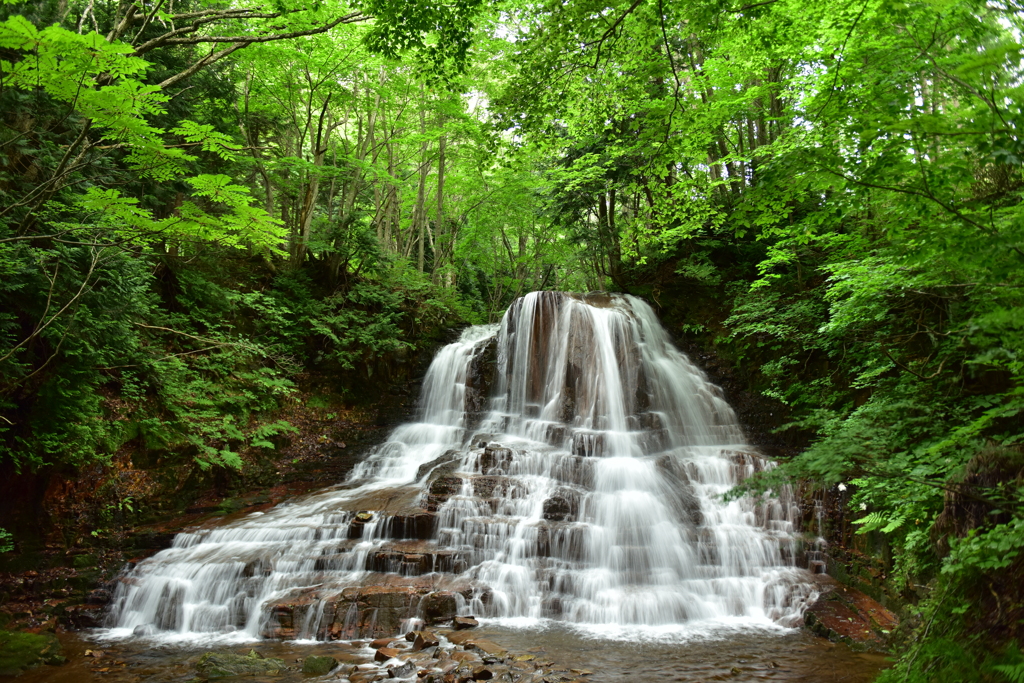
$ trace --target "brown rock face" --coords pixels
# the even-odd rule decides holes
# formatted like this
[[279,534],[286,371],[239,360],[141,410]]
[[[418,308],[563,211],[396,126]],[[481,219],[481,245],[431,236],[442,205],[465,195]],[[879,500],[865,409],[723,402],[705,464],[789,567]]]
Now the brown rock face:
[[862,648],[881,649],[885,647],[888,633],[896,627],[898,620],[894,614],[872,598],[861,592],[843,585],[825,575],[815,575],[822,592],[818,600],[805,611],[805,624],[812,632],[835,642],[845,642]]
[[[317,637],[331,639],[379,638],[392,635],[398,631],[402,621],[415,615],[423,590],[409,586],[377,586],[346,588],[341,594],[327,599]],[[301,623],[313,600],[310,596],[303,599],[283,601],[271,607],[271,616],[261,634],[264,638],[283,639],[295,637],[295,622]]]
[[433,633],[429,631],[417,631],[413,644],[413,649],[418,651],[437,646],[439,643],[438,637]]
[[488,400],[496,371],[497,342],[496,338],[484,345],[475,355],[468,368],[465,386],[465,404],[467,427],[472,430],[476,428],[482,419],[488,406]]
[[384,662],[392,658],[397,657],[400,653],[399,649],[389,648],[378,648],[373,659],[378,662]]
[[422,618],[428,623],[436,623],[450,620],[456,616],[457,607],[455,593],[444,591],[429,594],[423,598],[421,605]]
[[453,621],[453,625],[456,630],[461,630],[473,628],[479,625],[479,623],[473,616],[456,616]]

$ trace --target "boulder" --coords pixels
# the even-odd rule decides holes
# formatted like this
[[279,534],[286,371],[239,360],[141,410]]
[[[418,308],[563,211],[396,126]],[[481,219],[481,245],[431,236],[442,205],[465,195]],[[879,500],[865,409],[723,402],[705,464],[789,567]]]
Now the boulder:
[[457,631],[447,635],[447,637],[450,642],[456,645],[465,645],[476,637],[473,633]]
[[480,466],[481,470],[485,475],[490,474],[506,474],[513,457],[512,450],[495,443],[492,443],[487,446],[480,458]]
[[439,643],[438,637],[430,631],[417,631],[413,644],[413,649],[417,651],[423,650],[432,647],[436,647]]
[[546,500],[543,505],[543,519],[550,521],[563,521],[573,517],[576,513],[573,496],[563,491],[561,491]]
[[376,639],[370,642],[370,647],[376,650],[384,647],[388,647],[394,642],[399,639],[394,637],[385,637]]
[[384,648],[378,648],[374,656],[374,660],[378,662],[385,662],[393,658],[397,657],[400,653],[399,649],[383,647]]
[[388,674],[389,678],[407,678],[417,671],[417,668],[415,664],[411,662],[406,662],[401,665],[389,667],[388,670]]
[[341,594],[322,596],[315,594],[293,598],[285,598],[269,606],[271,617],[261,632],[261,637],[273,639],[290,639],[296,636],[296,626],[304,623],[309,610],[317,607],[322,599],[325,603],[317,632],[311,635],[319,639],[344,640],[390,637],[400,629],[403,621],[415,616],[421,595],[427,591],[426,587],[407,585],[369,585],[360,587],[355,586],[344,589]]
[[157,627],[153,624],[141,624],[134,627],[132,634],[133,636],[140,637],[150,636],[157,633]]
[[283,674],[287,668],[284,660],[272,658],[265,658],[253,649],[246,655],[223,652],[209,652],[201,656],[196,665],[196,669],[201,679],[212,680],[237,676],[278,676]]
[[440,591],[427,594],[422,600],[420,604],[420,610],[422,617],[426,623],[431,624],[450,620],[455,617],[457,609],[456,597],[455,593],[447,591]]
[[336,667],[338,662],[334,657],[326,656],[310,656],[304,660],[301,673],[313,675],[326,675]]
[[889,634],[898,624],[898,618],[874,599],[859,591],[843,585],[827,575],[815,575],[815,579],[819,584],[821,592],[818,598],[805,612],[805,626],[815,634],[835,642],[844,642],[858,649],[873,649],[880,650],[885,649]]
[[453,620],[453,625],[456,630],[463,630],[477,627],[480,623],[472,616],[456,616]]

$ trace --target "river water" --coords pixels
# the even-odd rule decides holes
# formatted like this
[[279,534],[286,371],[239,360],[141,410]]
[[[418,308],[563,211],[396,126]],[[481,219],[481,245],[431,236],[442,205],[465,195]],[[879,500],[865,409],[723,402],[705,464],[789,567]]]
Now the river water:
[[[797,507],[790,490],[777,491],[775,497],[726,499],[722,495],[754,472],[773,466],[745,442],[741,428],[721,393],[670,341],[649,306],[632,296],[533,293],[515,302],[498,326],[472,328],[437,354],[425,379],[418,420],[401,426],[339,486],[223,525],[180,533],[172,547],[139,564],[119,581],[105,629],[92,636],[124,661],[123,676],[151,657],[161,662],[146,680],[179,679],[199,644],[233,646],[257,640],[266,653],[352,648],[346,641],[402,631],[422,623],[425,585],[454,597],[458,613],[481,616],[498,641],[511,648],[543,647],[551,658],[594,671],[591,679],[869,681],[882,661],[827,644],[792,628],[816,594],[805,565],[805,540],[797,528]],[[346,595],[383,581],[416,594],[393,621],[365,615]],[[289,644],[288,639],[332,642]]]

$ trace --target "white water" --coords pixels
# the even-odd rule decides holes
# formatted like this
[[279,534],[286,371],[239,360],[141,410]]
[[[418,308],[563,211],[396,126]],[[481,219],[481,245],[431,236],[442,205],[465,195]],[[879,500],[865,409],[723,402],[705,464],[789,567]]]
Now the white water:
[[[521,623],[550,617],[608,633],[609,629],[704,630],[710,625],[789,625],[797,621],[812,592],[806,572],[792,565],[799,549],[794,527],[796,508],[788,491],[773,499],[721,501],[721,494],[766,464],[746,443],[733,413],[714,386],[673,346],[648,305],[630,296],[533,293],[516,302],[498,326],[471,328],[434,358],[422,389],[420,421],[400,426],[374,454],[356,467],[347,485],[216,528],[178,535],[172,547],[139,564],[119,585],[109,618],[113,636],[153,630],[164,639],[236,632],[234,637],[257,638],[266,630],[273,602],[304,595],[306,606],[294,637],[322,637],[323,608],[345,588],[399,578],[370,573],[403,536],[424,538],[415,550],[433,559],[436,585],[459,590],[460,612]],[[475,430],[467,421],[467,378],[497,334],[496,372],[487,414]],[[427,534],[410,531],[411,513],[429,521],[427,490],[442,472],[456,483],[454,495],[441,499]],[[423,573],[397,564],[405,574]]]

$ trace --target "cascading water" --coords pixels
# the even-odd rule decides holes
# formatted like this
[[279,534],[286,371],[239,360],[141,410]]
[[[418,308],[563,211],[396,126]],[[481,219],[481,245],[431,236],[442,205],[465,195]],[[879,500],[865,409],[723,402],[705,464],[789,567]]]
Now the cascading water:
[[583,625],[670,627],[717,623],[790,625],[814,592],[807,571],[794,567],[799,543],[794,527],[796,507],[787,491],[775,498],[723,500],[720,495],[767,463],[751,450],[722,395],[669,341],[650,307],[632,296],[532,293],[514,303],[499,326],[471,328],[434,358],[423,387],[419,422],[402,425],[355,470],[346,484],[220,527],[179,534],[170,548],[141,563],[121,579],[108,619],[111,635],[152,634],[190,638],[199,633],[236,632],[243,637],[347,638],[393,634],[416,619],[437,619],[457,613],[504,618],[552,618]]

